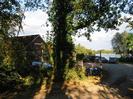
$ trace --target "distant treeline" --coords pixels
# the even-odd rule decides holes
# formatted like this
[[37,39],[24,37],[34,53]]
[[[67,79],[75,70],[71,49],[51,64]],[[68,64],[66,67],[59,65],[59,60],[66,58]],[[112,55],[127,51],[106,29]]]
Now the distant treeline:
[[85,47],[79,44],[75,46],[75,50],[77,54],[93,55],[101,53],[99,52],[107,54],[113,53],[113,51],[111,50],[104,50],[106,49],[98,50],[93,50]]
[[83,46],[79,44],[75,46],[75,52],[78,54],[91,55],[95,55],[95,50],[90,49]]
[[101,49],[103,50],[98,50],[94,52],[97,54],[101,53],[99,52],[107,54],[113,53],[113,50],[109,50]]

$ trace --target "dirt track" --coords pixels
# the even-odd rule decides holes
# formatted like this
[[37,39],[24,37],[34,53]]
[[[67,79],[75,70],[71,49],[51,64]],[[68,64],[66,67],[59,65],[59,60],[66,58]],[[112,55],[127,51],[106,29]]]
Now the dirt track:
[[103,67],[104,70],[108,71],[109,75],[105,82],[109,85],[112,86],[118,87],[121,91],[123,95],[130,95],[132,98],[133,99],[133,65],[129,64],[104,64]]

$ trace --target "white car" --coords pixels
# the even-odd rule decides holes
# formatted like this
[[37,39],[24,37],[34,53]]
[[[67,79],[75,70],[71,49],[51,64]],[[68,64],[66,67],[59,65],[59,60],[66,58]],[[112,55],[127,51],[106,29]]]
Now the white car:
[[32,66],[39,66],[43,63],[38,61],[37,61],[33,61],[32,64]]
[[51,64],[44,62],[43,64],[42,62],[42,67],[49,68],[53,67],[52,66]]

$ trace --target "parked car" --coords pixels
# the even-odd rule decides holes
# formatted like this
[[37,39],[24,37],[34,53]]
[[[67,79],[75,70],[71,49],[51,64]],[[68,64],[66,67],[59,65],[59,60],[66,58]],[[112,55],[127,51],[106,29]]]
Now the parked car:
[[33,68],[35,66],[36,67],[37,66],[41,66],[42,64],[42,62],[38,61],[33,61],[32,64]]
[[108,61],[105,57],[95,56],[85,56],[83,59],[84,62],[90,62],[103,63],[108,63]]
[[43,67],[47,69],[52,68],[52,65],[48,63],[44,62],[42,63],[42,67]]
[[105,57],[101,57],[101,62],[104,63],[108,63],[108,61]]
[[105,57],[101,57],[100,59],[100,56],[96,56],[95,61],[101,63],[107,63],[108,61]]
[[89,62],[90,61],[88,57],[84,57],[83,60],[83,62]]
[[99,56],[96,56],[95,58],[95,62],[96,62],[100,63],[101,61]]
[[83,61],[86,62],[95,62],[96,56],[92,56],[86,55],[85,57],[84,55]]
[[109,59],[109,63],[117,63],[118,61],[119,60],[115,57],[110,57]]

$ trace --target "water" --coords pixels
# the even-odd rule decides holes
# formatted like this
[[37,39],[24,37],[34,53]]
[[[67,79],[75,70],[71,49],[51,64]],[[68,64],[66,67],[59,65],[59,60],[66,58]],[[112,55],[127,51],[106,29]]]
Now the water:
[[[104,57],[109,60],[110,57],[113,57],[120,58],[120,55],[116,54],[101,54],[102,57]],[[100,56],[100,54],[96,54],[96,56]]]

